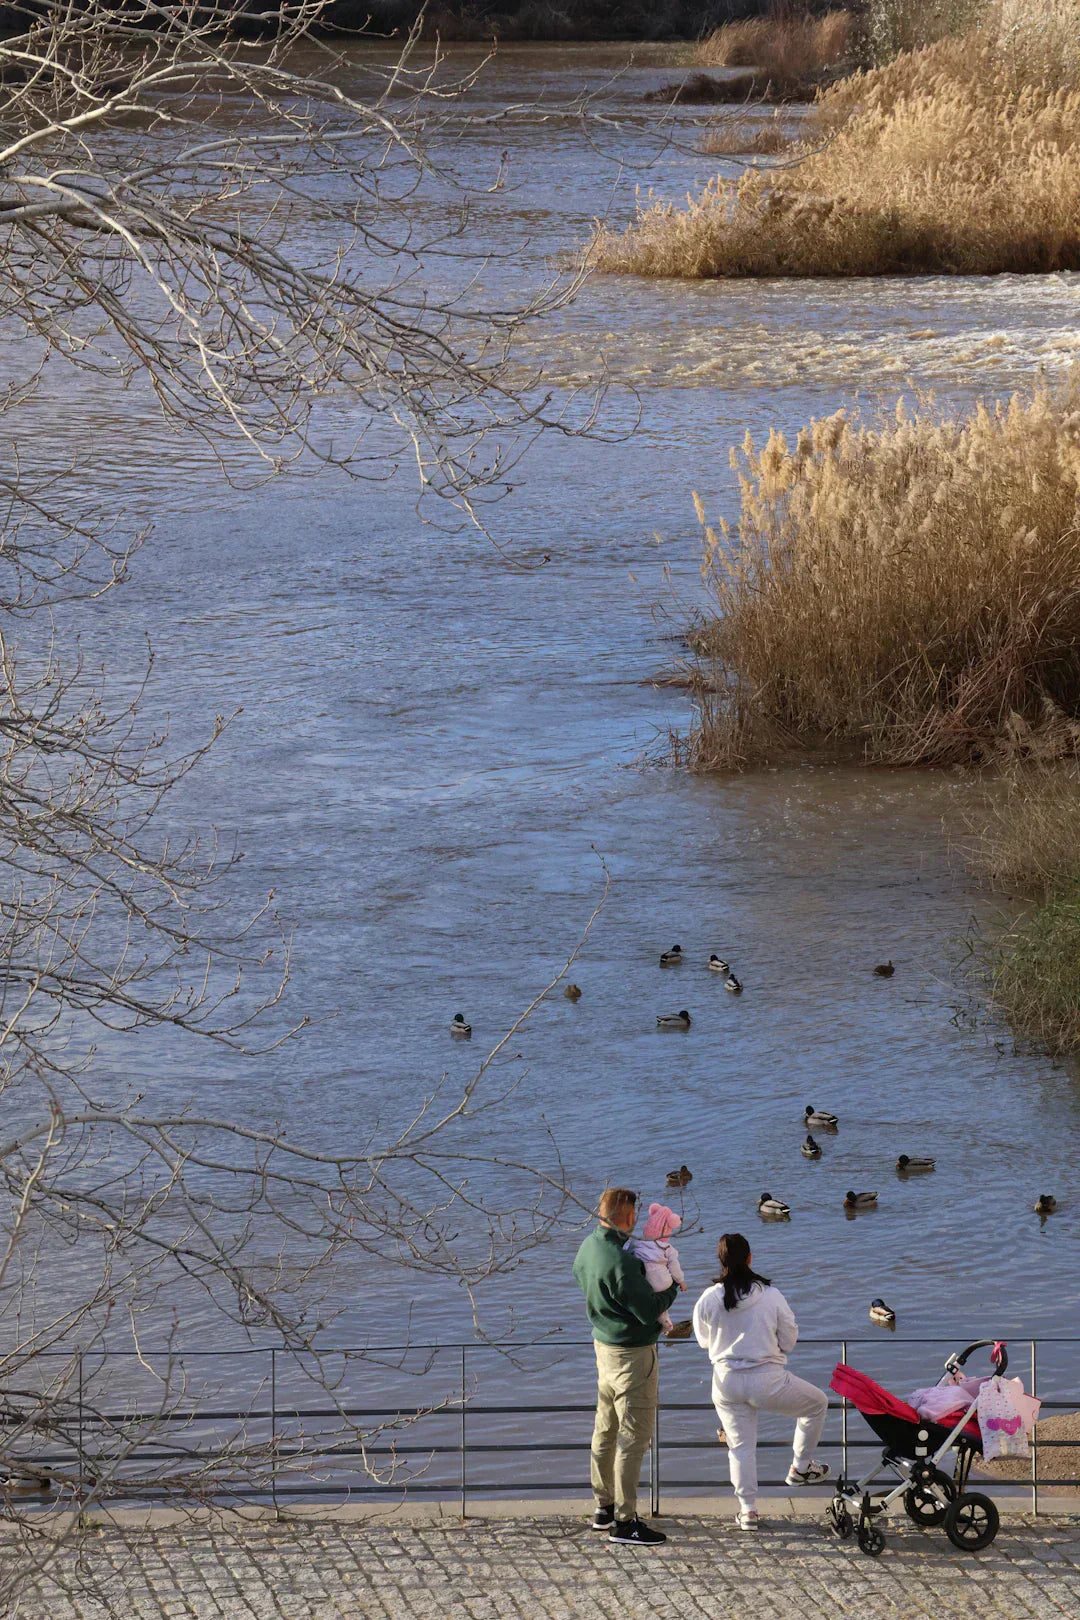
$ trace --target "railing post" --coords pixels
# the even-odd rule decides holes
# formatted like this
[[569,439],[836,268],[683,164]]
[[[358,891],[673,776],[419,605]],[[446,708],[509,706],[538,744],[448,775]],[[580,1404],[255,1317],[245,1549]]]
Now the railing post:
[[[1037,1439],[1034,1427],[1032,1433],[1031,1458],[1032,1511],[1033,1515],[1038,1515],[1038,1462]],[[1037,1394],[1037,1348],[1036,1341],[1033,1337],[1030,1343],[1031,1382],[1030,1393],[1034,1398]]]
[[271,1409],[271,1481],[272,1501],[275,1517],[280,1518],[280,1511],[277,1492],[278,1454],[277,1405],[276,1396],[276,1347],[270,1347],[271,1364],[270,1375]]
[[461,1347],[460,1463],[460,1509],[462,1519],[466,1517],[467,1469],[466,1456],[466,1347],[463,1343]]
[[78,1450],[76,1495],[80,1519],[82,1514],[84,1487],[85,1432],[84,1425],[84,1354],[80,1348],[77,1352],[77,1438]]
[[[846,1483],[848,1477],[848,1415],[846,1398],[841,1397],[841,1411],[842,1477]],[[847,1339],[841,1341],[841,1363],[847,1365]]]

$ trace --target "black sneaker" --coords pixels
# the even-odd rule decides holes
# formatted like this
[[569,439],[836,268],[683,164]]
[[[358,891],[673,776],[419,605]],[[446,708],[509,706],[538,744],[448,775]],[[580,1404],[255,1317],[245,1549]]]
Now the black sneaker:
[[665,1534],[650,1527],[638,1519],[628,1521],[615,1521],[612,1525],[608,1538],[611,1542],[621,1545],[648,1546],[657,1546],[666,1542],[667,1538]]
[[614,1523],[614,1505],[597,1505],[590,1527],[592,1531],[597,1532],[608,1531]]

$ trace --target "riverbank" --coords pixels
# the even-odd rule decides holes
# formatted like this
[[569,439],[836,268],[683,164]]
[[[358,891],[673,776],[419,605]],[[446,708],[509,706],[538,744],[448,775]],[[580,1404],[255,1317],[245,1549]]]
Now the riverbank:
[[[85,1545],[82,1578],[97,1581],[110,1596],[106,1605],[59,1585],[28,1591],[19,1620],[218,1620],[323,1620],[353,1612],[373,1620],[464,1620],[466,1616],[514,1614],[524,1620],[610,1620],[655,1620],[659,1614],[700,1615],[705,1620],[818,1620],[824,1611],[857,1614],[864,1620],[962,1620],[1016,1620],[1017,1615],[1075,1612],[1080,1582],[1080,1525],[1056,1509],[1054,1518],[1006,1517],[994,1545],[977,1555],[954,1552],[940,1532],[927,1534],[899,1518],[889,1524],[889,1549],[876,1561],[824,1533],[819,1517],[781,1515],[773,1507],[753,1543],[730,1522],[704,1517],[698,1505],[661,1521],[671,1540],[656,1553],[619,1553],[588,1530],[582,1512],[437,1524],[346,1523],[331,1519],[263,1526],[188,1526],[174,1530],[109,1530]],[[61,1581],[76,1572],[61,1565]]]

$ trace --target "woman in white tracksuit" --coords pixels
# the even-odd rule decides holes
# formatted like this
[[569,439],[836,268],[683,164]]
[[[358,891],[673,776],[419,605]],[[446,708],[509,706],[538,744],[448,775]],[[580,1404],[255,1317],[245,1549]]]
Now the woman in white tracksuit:
[[759,1410],[797,1417],[792,1464],[786,1479],[789,1486],[812,1484],[828,1476],[829,1467],[812,1459],[823,1428],[828,1399],[823,1391],[787,1371],[786,1360],[798,1337],[796,1321],[782,1293],[751,1269],[751,1248],[742,1234],[724,1234],[718,1242],[721,1280],[699,1297],[693,1313],[694,1330],[699,1344],[708,1351],[713,1367],[713,1401],[727,1440],[731,1481],[739,1503],[739,1526],[744,1529],[758,1528],[756,1444]]

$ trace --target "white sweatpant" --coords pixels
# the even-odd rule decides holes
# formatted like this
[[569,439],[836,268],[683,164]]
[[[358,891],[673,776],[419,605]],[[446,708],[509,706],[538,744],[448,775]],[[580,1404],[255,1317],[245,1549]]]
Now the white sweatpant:
[[726,1436],[731,1481],[742,1511],[754,1510],[757,1496],[757,1473],[756,1452],[759,1411],[778,1413],[798,1418],[794,1439],[794,1466],[801,1471],[807,1466],[821,1437],[827,1408],[827,1396],[821,1389],[794,1376],[779,1364],[763,1363],[746,1369],[726,1369],[718,1364],[714,1366],[713,1397],[715,1408]]

